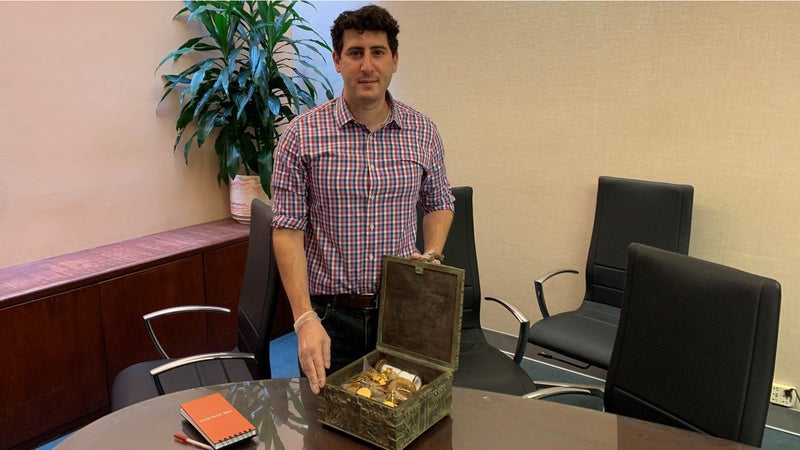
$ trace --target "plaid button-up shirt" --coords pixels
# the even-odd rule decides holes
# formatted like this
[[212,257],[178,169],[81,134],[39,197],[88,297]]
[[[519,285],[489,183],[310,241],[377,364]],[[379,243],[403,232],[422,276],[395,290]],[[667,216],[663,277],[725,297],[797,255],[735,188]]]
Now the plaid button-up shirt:
[[283,132],[275,153],[272,187],[274,217],[272,227],[304,230],[310,289],[312,295],[377,292],[382,254],[409,257],[416,249],[416,203],[420,203],[426,212],[454,209],[444,163],[443,146],[436,127],[430,119],[406,105],[392,99],[387,93],[391,106],[390,119],[373,133],[353,118],[341,97],[298,115]]

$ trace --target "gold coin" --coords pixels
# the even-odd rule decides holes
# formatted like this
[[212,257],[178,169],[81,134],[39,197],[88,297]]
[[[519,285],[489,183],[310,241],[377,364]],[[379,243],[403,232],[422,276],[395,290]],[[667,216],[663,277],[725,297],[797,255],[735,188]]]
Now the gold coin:
[[370,398],[371,396],[371,391],[370,389],[366,387],[361,387],[363,388],[358,389],[356,393],[367,398]]

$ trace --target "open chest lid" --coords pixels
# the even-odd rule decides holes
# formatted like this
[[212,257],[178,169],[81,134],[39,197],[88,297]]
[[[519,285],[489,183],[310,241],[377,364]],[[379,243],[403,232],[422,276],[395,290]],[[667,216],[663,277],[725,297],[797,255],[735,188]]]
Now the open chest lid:
[[460,342],[464,281],[464,271],[458,268],[385,255],[382,260],[379,320],[377,342],[377,349],[388,354],[405,356],[415,362],[444,370],[455,371],[457,367]]

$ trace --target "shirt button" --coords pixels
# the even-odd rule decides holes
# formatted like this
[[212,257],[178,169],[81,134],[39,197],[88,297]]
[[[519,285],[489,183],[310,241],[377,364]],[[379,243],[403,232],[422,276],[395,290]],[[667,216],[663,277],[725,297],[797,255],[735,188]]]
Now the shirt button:
[[370,170],[373,171],[375,170],[375,166],[372,164],[370,164],[369,167]]
[[368,258],[370,261],[373,260],[374,260],[374,256],[373,255],[369,255]]
[[376,229],[375,228],[375,226],[376,225],[373,224],[369,225],[369,229],[372,230]]

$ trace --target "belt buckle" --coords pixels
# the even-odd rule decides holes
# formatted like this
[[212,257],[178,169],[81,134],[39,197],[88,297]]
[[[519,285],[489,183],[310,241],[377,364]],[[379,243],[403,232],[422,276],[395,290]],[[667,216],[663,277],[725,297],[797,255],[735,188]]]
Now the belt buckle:
[[377,307],[377,298],[375,294],[376,293],[365,293],[363,294],[359,294],[362,298],[369,301],[370,302],[370,306],[364,309],[376,309]]

